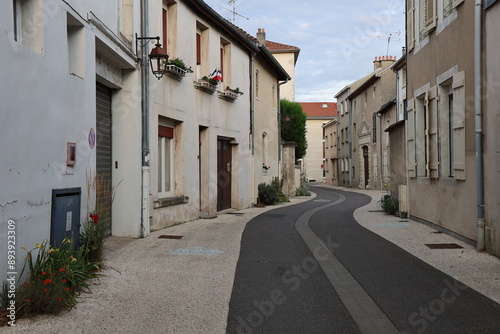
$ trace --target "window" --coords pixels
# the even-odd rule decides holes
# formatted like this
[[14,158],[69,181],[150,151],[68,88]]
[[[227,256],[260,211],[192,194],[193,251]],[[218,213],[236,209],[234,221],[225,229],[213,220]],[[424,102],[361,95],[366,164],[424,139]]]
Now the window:
[[209,34],[208,28],[201,23],[197,21],[196,44],[196,52],[197,74],[198,78],[205,76],[210,74],[208,54],[209,42],[208,38]]
[[429,33],[432,29],[436,27],[436,0],[420,0],[420,9],[419,14],[420,18],[419,23],[420,21],[420,37],[422,38]]
[[30,49],[36,53],[43,54],[44,42],[44,16],[42,0],[13,0],[13,19],[14,25],[13,29],[14,33],[14,39]]
[[80,78],[85,78],[85,32],[83,24],[67,12],[67,37],[68,51],[69,69],[69,73],[76,76]]
[[[230,86],[231,84],[231,63],[230,59],[231,51],[231,44],[226,40],[222,38],[221,37],[220,46],[220,68],[222,75],[223,80],[222,80],[225,84],[225,86]],[[231,87],[234,88],[236,87]]]
[[373,113],[372,118],[372,142],[375,143],[377,142],[377,113]]
[[168,52],[171,58],[176,57],[177,37],[177,6],[174,0],[164,0],[163,3],[161,15],[161,40],[162,48]]
[[134,7],[133,0],[121,0],[120,23],[120,31],[129,41],[133,41],[133,19],[132,21],[134,11]]
[[162,45],[164,50],[168,52],[168,14],[167,7],[163,7],[162,10]]
[[440,166],[440,177],[449,177],[461,180],[465,180],[465,111],[464,72],[458,72],[450,76],[450,78],[440,83],[439,90],[440,97],[439,98],[439,144]]
[[407,10],[406,14],[407,20],[407,48],[408,52],[412,50],[414,48],[415,42],[415,34],[414,30],[415,28],[414,19],[415,11],[414,0],[407,0]]
[[158,194],[160,195],[167,196],[172,195],[173,191],[172,182],[174,175],[173,176],[174,144],[174,131],[173,122],[170,122],[163,118],[159,120],[158,133]]

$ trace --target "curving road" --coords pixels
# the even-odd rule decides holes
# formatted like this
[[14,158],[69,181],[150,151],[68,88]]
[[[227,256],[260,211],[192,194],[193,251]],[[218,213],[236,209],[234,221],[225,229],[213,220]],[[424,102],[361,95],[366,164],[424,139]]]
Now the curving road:
[[237,267],[227,323],[227,333],[322,333],[440,333],[500,333],[500,305],[469,288],[377,235],[360,226],[353,218],[354,210],[369,203],[371,199],[365,195],[319,187],[312,187],[318,196],[313,200],[298,205],[275,209],[252,219],[247,225],[243,234],[240,256]]

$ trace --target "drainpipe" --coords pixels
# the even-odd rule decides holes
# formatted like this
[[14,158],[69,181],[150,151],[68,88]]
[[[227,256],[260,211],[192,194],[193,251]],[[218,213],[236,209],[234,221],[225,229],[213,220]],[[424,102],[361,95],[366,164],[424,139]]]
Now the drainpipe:
[[[141,195],[141,220],[140,237],[143,238],[150,234],[150,225],[149,218],[150,214],[149,191],[150,163],[149,165],[149,69],[147,47],[141,46],[141,83],[142,81],[141,90],[142,127],[142,166],[141,170],[142,174]],[[141,3],[141,32],[142,36],[149,36],[149,27],[148,13],[149,9],[148,0],[143,0]]]
[[252,164],[251,179],[252,179],[251,186],[251,193],[252,207],[254,206],[255,192],[254,181],[255,183],[255,151],[254,142],[255,138],[254,129],[254,113],[255,103],[254,98],[255,100],[254,93],[254,59],[257,53],[252,51],[250,58],[249,74],[250,82],[250,90],[249,94],[250,104],[250,131],[249,138],[251,153],[252,160]]
[[475,0],[475,19],[474,42],[474,57],[475,87],[475,131],[476,153],[476,168],[477,190],[477,251],[485,251],[485,230],[484,185],[483,149],[482,110],[482,61],[481,57],[482,41],[482,0]]

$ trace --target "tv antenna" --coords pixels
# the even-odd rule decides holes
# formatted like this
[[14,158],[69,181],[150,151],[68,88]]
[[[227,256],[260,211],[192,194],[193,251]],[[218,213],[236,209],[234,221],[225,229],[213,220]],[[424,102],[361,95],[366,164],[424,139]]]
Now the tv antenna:
[[389,54],[389,48],[391,40],[396,40],[394,41],[402,40],[399,37],[401,33],[400,31],[395,32],[385,31],[384,32],[380,32],[379,35],[372,36],[382,40],[387,40],[387,47],[386,56],[390,55]]
[[249,18],[242,15],[236,12],[236,0],[228,0],[228,4],[232,5],[232,9],[227,8],[223,7],[222,8],[227,10],[231,12],[233,14],[232,23],[235,24],[236,22],[236,16],[238,16],[247,20],[251,20]]

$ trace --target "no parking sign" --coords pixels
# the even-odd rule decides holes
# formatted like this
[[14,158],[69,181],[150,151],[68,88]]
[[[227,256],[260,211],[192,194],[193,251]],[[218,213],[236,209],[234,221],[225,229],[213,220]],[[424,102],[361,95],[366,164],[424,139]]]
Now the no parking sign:
[[96,141],[96,136],[94,128],[92,127],[89,132],[88,138],[89,146],[92,150],[94,148]]

